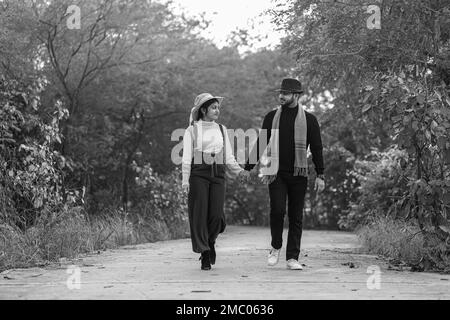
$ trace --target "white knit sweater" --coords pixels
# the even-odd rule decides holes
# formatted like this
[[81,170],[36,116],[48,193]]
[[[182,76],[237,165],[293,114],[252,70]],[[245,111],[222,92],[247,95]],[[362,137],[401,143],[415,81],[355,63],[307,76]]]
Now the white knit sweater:
[[[208,153],[213,153],[217,154],[221,152],[223,148],[223,140],[219,125],[215,121],[209,122],[200,120],[197,122],[198,128],[197,144],[197,151]],[[191,169],[191,164],[193,156],[194,142],[193,140],[194,136],[194,129],[192,125],[185,131],[183,142],[182,173],[182,185],[185,186],[189,185],[189,180]],[[225,163],[228,168],[235,177],[244,169],[240,167],[235,158],[233,153],[227,132],[227,128],[223,125],[226,146]]]

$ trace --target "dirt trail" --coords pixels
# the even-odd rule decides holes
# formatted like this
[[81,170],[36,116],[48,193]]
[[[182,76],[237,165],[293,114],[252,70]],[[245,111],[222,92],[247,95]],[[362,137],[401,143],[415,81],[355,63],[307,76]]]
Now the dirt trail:
[[[420,273],[390,270],[384,261],[375,256],[359,254],[357,238],[353,233],[321,231],[303,231],[301,262],[305,265],[302,271],[286,270],[283,248],[279,265],[270,268],[266,264],[267,250],[270,244],[270,232],[268,228],[228,226],[224,234],[219,237],[217,245],[217,262],[211,271],[201,271],[197,254],[192,253],[190,239],[159,242],[122,248],[84,257],[77,260],[52,267],[5,271],[0,276],[0,299],[169,299],[229,299],[233,300],[248,299],[252,300],[329,299],[450,299],[450,276],[436,273]],[[371,266],[380,267],[379,290],[373,274],[367,273]],[[81,287],[77,289],[76,276],[78,271]],[[67,269],[74,264],[80,269]],[[373,281],[366,283],[371,275]],[[284,240],[288,236],[285,229]],[[76,280],[68,283],[68,278]]]

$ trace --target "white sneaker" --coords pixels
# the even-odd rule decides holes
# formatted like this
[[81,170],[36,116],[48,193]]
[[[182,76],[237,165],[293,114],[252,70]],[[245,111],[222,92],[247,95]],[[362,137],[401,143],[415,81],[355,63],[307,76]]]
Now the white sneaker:
[[279,259],[279,257],[281,249],[276,249],[272,248],[268,256],[268,265],[270,266],[274,266],[278,263]]
[[302,270],[303,268],[302,266],[297,260],[293,259],[289,259],[287,262],[287,268],[291,270]]

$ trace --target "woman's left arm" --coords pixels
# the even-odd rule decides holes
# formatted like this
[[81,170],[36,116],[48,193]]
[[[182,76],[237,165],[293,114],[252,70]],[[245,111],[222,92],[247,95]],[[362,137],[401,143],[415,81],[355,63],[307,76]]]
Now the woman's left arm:
[[185,132],[183,140],[183,145],[182,168],[182,186],[185,187],[189,185],[189,179],[191,170],[191,166],[193,150],[193,146],[192,127],[189,127]]
[[240,173],[244,171],[244,170],[237,162],[233,154],[233,152],[229,138],[227,133],[227,129],[224,125],[223,127],[225,140],[225,164],[233,176],[235,177],[239,176]]

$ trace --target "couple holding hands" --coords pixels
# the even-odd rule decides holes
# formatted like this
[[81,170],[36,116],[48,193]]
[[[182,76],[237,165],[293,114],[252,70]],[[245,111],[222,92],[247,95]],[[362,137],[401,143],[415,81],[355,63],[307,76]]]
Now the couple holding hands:
[[[270,211],[271,247],[268,257],[268,265],[273,266],[278,263],[282,244],[282,236],[287,200],[288,206],[289,229],[286,251],[286,267],[291,270],[301,270],[302,266],[299,261],[304,201],[308,183],[307,149],[310,148],[316,173],[315,188],[320,193],[324,188],[322,144],[319,124],[315,116],[307,111],[298,103],[303,91],[299,80],[288,78],[282,81],[281,87],[278,91],[280,105],[265,116],[262,129],[267,131],[267,140],[260,144],[259,137],[251,154],[256,156],[256,163],[246,163],[245,168],[240,167],[233,154],[226,127],[217,122],[220,114],[220,108],[223,98],[204,93],[196,97],[190,116],[190,125],[185,133],[183,141],[182,176],[182,187],[188,195],[188,207],[190,230],[193,251],[201,254],[201,270],[210,270],[216,259],[215,243],[219,234],[225,231],[224,203],[225,199],[225,175],[239,177],[240,181],[247,182],[259,176],[262,183],[268,185],[270,200]],[[259,145],[268,146],[263,150],[259,150]]]

